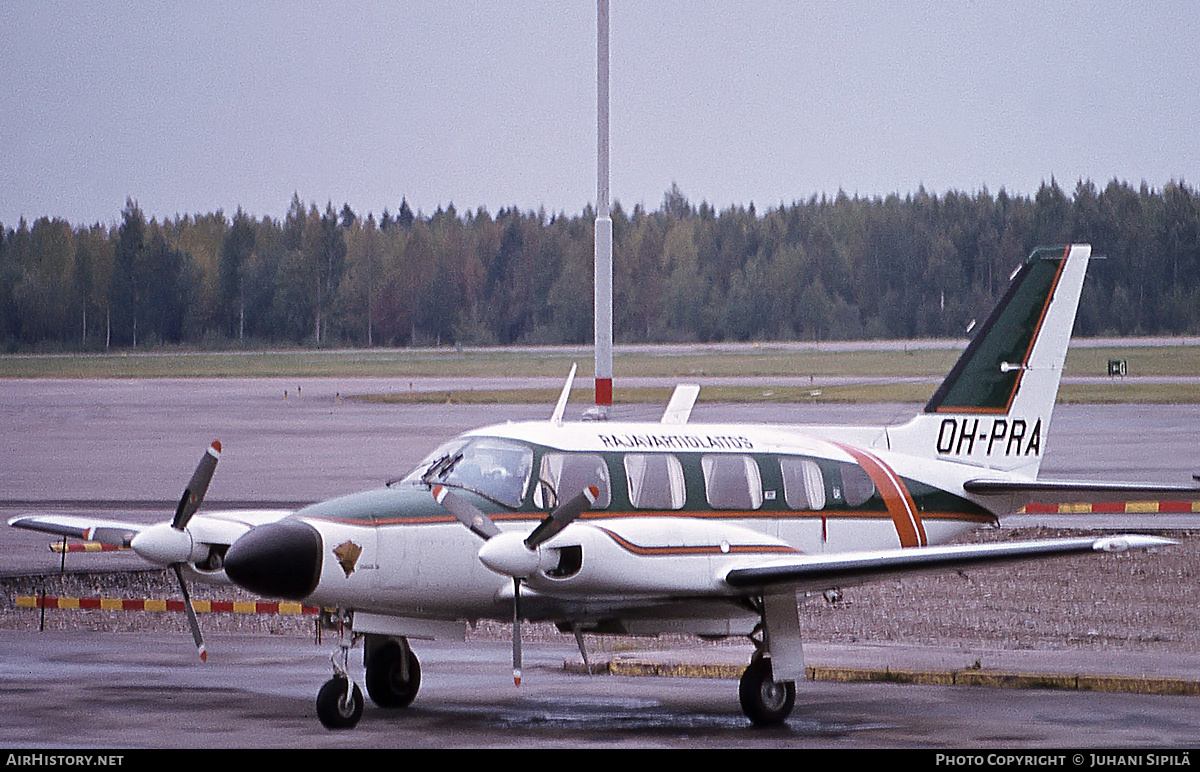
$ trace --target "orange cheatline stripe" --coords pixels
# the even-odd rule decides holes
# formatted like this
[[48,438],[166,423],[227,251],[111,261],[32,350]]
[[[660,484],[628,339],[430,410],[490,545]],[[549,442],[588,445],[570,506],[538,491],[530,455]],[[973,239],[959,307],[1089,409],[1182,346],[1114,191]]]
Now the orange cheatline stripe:
[[[22,595],[16,598],[17,608],[43,608],[69,610],[165,611],[175,612],[184,610],[182,600],[85,598]],[[304,605],[296,602],[193,600],[193,609],[198,613],[292,614],[317,614],[320,608]]]
[[599,528],[602,532],[609,536],[612,540],[627,551],[640,556],[665,556],[674,557],[692,555],[746,554],[792,554],[801,551],[789,546],[768,544],[752,545],[727,545],[659,546],[646,547],[627,540],[607,528]]
[[879,491],[892,518],[902,547],[912,547],[923,546],[928,543],[921,516],[910,494],[898,475],[880,459],[865,451],[853,447],[834,443],[839,447],[851,455],[867,473]]

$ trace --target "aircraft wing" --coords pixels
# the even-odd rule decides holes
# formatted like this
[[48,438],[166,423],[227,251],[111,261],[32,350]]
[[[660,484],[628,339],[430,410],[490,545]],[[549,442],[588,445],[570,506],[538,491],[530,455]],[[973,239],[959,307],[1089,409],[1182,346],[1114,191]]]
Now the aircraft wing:
[[47,514],[49,515],[25,515],[12,518],[7,522],[10,527],[36,531],[88,541],[93,541],[120,547],[128,547],[133,537],[149,525],[110,520],[75,516]]
[[980,565],[994,565],[1080,554],[1120,552],[1130,549],[1148,549],[1178,543],[1165,538],[1139,535],[1118,535],[1099,538],[1089,537],[1018,541],[1009,543],[906,548],[835,555],[804,555],[731,568],[723,577],[726,584],[734,589],[759,591],[784,587],[808,591],[821,591],[884,578],[923,572],[953,571]]
[[962,485],[968,493],[990,496],[1012,496],[1011,506],[1015,509],[1031,503],[1048,504],[1159,500],[1200,501],[1200,486],[1174,486],[1154,484],[1040,480],[1026,481],[991,479],[972,479]]
[[[31,514],[10,518],[8,526],[128,548],[137,534],[156,524],[150,523],[135,523],[82,516],[51,514]],[[275,509],[239,510],[198,515],[192,518],[186,529],[196,541],[212,544],[231,544],[239,536],[252,527],[277,520],[290,514],[293,510]]]

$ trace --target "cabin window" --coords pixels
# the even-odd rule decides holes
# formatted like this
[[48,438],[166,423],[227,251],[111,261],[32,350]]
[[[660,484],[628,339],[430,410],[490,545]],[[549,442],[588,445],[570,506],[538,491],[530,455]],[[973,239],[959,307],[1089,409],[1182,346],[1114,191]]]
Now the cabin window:
[[875,487],[874,483],[864,469],[856,464],[842,463],[840,467],[841,471],[843,496],[847,506],[856,507],[865,503],[875,494]]
[[707,455],[702,457],[702,466],[704,475],[707,501],[715,509],[751,510],[758,509],[762,503],[762,485],[757,465],[750,456],[738,455]]
[[611,500],[611,490],[608,469],[603,458],[599,454],[547,452],[543,455],[540,463],[538,481],[534,491],[534,505],[540,508],[552,509],[572,498],[589,486],[596,486],[600,492],[593,508],[600,509],[608,507]]
[[628,454],[624,458],[630,501],[634,508],[644,509],[673,510],[681,509],[685,502],[686,490],[682,466],[678,458],[670,454]]
[[826,492],[824,478],[820,466],[812,459],[785,457],[780,460],[786,503],[792,510],[823,510],[826,504]]

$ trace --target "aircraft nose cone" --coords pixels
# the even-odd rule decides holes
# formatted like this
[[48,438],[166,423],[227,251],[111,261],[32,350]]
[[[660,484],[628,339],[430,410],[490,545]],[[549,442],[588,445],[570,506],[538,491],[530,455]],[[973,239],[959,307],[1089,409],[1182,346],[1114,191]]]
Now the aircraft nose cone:
[[240,587],[262,596],[300,600],[311,594],[318,584],[322,566],[321,536],[315,528],[297,519],[287,518],[277,522],[254,527],[236,540],[226,551],[224,566],[227,576]]

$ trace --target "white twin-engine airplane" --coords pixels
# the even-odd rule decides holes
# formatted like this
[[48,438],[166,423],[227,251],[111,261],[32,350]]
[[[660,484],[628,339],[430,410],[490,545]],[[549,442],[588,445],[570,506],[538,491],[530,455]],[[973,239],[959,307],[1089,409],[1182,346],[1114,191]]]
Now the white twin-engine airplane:
[[[1139,534],[989,544],[947,544],[966,531],[991,524],[1029,501],[1087,501],[1134,495],[1195,494],[1196,488],[1050,482],[1037,477],[1090,251],[1088,244],[1036,250],[1014,274],[1002,300],[920,414],[903,425],[871,428],[688,424],[698,387],[680,386],[660,423],[564,422],[570,377],[548,422],[511,423],[471,431],[439,447],[408,476],[380,488],[287,512],[228,512],[196,515],[221,449],[213,442],[184,493],[173,521],[149,526],[62,516],[24,516],[9,521],[11,526],[123,545],[176,573],[186,599],[185,577],[208,582],[232,582],[254,593],[337,609],[343,624],[333,675],[316,697],[320,720],[330,728],[355,726],[363,711],[363,695],[349,668],[349,647],[363,639],[366,692],[379,707],[398,708],[412,703],[420,684],[420,665],[409,641],[465,637],[466,627],[480,619],[514,620],[514,679],[520,684],[520,620],[551,621],[575,635],[586,660],[582,634],[748,636],[757,649],[739,683],[740,703],[753,724],[777,724],[789,717],[804,669],[796,599],[883,577],[1085,553],[1099,554],[1175,543]],[[204,646],[190,603],[185,603],[198,649]]]

